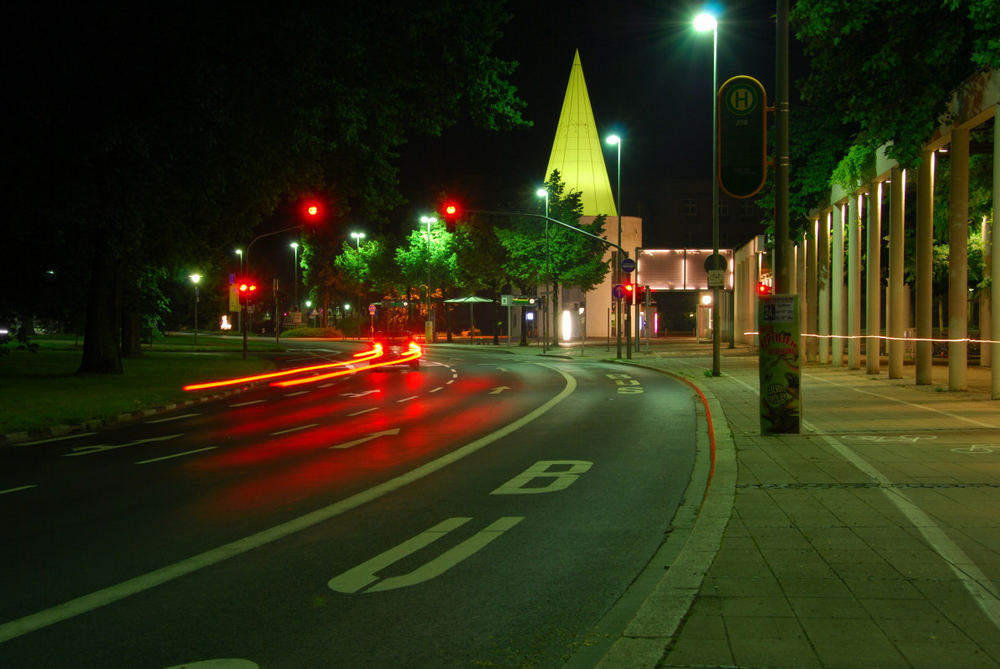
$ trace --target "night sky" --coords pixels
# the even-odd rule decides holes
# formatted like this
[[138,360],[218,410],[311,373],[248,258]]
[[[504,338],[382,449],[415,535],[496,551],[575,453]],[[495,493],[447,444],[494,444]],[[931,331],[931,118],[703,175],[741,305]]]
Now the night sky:
[[[432,207],[437,193],[443,190],[492,207],[530,206],[543,179],[575,51],[579,50],[590,97],[601,139],[614,132],[622,136],[622,214],[643,216],[647,222],[644,244],[655,247],[655,221],[663,216],[657,197],[658,184],[668,177],[711,177],[711,113],[712,35],[695,33],[690,23],[704,3],[627,0],[615,2],[536,2],[513,0],[507,4],[513,16],[496,51],[499,56],[520,63],[512,79],[527,107],[523,115],[535,124],[532,128],[492,134],[460,125],[448,129],[441,138],[422,138],[404,147],[401,186],[417,217],[421,208]],[[718,84],[738,74],[751,75],[763,82],[770,98],[774,95],[775,2],[737,0],[718,6],[719,22]],[[616,149],[608,146],[605,155],[611,183],[615,187]]]

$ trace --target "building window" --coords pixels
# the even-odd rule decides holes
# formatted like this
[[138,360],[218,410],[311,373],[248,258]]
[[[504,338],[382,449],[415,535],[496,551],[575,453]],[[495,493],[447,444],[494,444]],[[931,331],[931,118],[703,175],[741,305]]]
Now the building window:
[[728,217],[730,213],[728,204],[720,203],[719,208],[719,214],[720,218],[724,218]]
[[697,207],[696,206],[696,201],[693,199],[684,199],[682,207],[682,213],[687,216],[691,216],[696,214]]

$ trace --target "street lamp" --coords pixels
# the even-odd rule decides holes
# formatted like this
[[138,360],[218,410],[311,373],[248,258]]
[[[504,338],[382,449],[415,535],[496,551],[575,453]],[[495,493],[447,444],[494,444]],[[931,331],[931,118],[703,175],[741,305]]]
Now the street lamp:
[[[717,63],[718,23],[715,17],[707,12],[702,12],[694,18],[694,27],[699,32],[713,32],[712,117],[711,131],[712,135],[712,224],[714,269],[719,271],[719,201],[718,169],[717,94]],[[713,288],[712,334],[713,358],[712,376],[721,376],[720,363],[719,287]]]
[[[622,235],[621,212],[621,154],[622,138],[615,134],[606,137],[606,143],[617,147],[617,193],[616,198],[617,220],[617,246],[621,248]],[[621,342],[622,320],[621,316],[622,306],[621,298],[618,298],[616,304],[616,324],[617,358],[621,360]],[[613,280],[615,284],[621,283],[620,268],[622,259],[615,254],[615,261],[613,271]],[[628,357],[631,358],[630,351]]]
[[194,273],[188,276],[194,285],[195,291],[194,325],[194,343],[197,347],[198,327],[198,314],[199,292],[199,283],[202,277],[199,273]]
[[235,253],[239,256],[240,274],[239,276],[242,278],[243,270],[243,250],[239,248],[235,249]]
[[431,260],[431,225],[438,222],[438,218],[431,216],[421,216],[420,221],[426,224],[427,228],[427,276],[426,299],[426,306],[427,314],[425,324],[425,342],[430,342],[434,341],[433,322],[431,319],[430,296]]
[[[545,197],[545,246],[546,258],[544,282],[544,295],[548,297],[549,286],[550,264],[550,253],[548,227],[549,207],[549,191],[545,188],[539,188],[536,192],[537,197]],[[547,350],[548,325],[549,321],[548,317],[549,311],[549,299],[545,299],[544,310],[545,317],[543,321],[543,353]]]
[[293,302],[297,310],[299,306],[297,290],[297,277],[298,273],[297,254],[297,250],[299,246],[298,242],[293,242],[289,244],[293,251]]
[[358,272],[358,307],[359,329],[359,339],[360,337],[361,326],[362,296],[361,298],[362,290],[361,263],[360,250],[360,241],[367,235],[363,232],[351,232],[350,234],[351,238],[355,240],[356,244],[357,274]]

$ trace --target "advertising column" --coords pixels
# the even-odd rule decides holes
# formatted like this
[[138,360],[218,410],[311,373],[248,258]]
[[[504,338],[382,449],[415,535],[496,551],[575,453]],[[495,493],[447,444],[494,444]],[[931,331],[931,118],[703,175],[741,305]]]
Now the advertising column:
[[798,303],[798,295],[792,294],[760,296],[758,310],[759,336],[760,345],[759,354],[760,421],[762,434],[798,434],[800,430],[801,413],[800,402],[801,357],[801,340]]

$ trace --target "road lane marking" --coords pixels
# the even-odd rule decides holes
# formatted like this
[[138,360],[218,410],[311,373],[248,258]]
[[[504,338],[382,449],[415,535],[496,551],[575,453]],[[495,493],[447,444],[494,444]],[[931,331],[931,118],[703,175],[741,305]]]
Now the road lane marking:
[[217,447],[212,446],[188,451],[174,454],[135,462],[135,464],[145,464],[157,462],[189,455],[216,449]]
[[399,435],[400,429],[398,428],[394,428],[370,434],[354,440],[329,447],[331,449],[346,449],[367,442],[382,436]]
[[144,574],[73,599],[58,605],[0,624],[0,644],[7,641],[105,606],[266,545],[317,525],[409,485],[471,455],[533,422],[561,403],[576,391],[577,380],[563,370],[545,363],[533,363],[560,374],[565,380],[565,387],[550,399],[523,416],[494,431],[398,476],[341,500],[280,524]]
[[309,393],[311,391],[309,390],[301,390],[303,391],[298,391],[284,394],[283,396],[286,397],[293,397]]
[[365,409],[354,412],[347,414],[350,418],[351,417],[375,411],[379,408],[377,407],[373,407],[371,408]]
[[441,386],[435,388],[430,390],[429,393],[432,393],[437,392],[443,389],[443,387]]
[[308,424],[287,429],[270,433],[269,432],[269,436],[277,436],[281,435],[295,432],[315,427],[320,424]]
[[266,402],[266,399],[260,399],[258,400],[254,400],[237,403],[231,404],[227,406],[235,408],[253,405]]
[[26,485],[8,489],[4,490],[0,490],[0,495],[21,491],[38,487],[37,484],[29,484],[31,485]]
[[146,424],[153,424],[164,423],[183,419],[197,416],[202,415],[199,413],[189,413],[176,416],[152,420],[145,421]]
[[501,394],[504,390],[511,390],[511,388],[506,386],[499,386],[492,389],[488,394],[495,395]]
[[366,391],[347,393],[341,393],[340,395],[344,397],[350,397],[354,398],[367,396],[367,395],[382,392],[379,390],[370,390]]
[[[426,547],[473,518],[459,517],[448,519],[359,565],[328,581],[328,587],[335,591],[350,594],[357,592],[379,579],[377,572]],[[379,592],[420,584],[440,575],[477,552],[523,520],[525,517],[502,517],[491,525],[430,561],[406,574],[387,578],[367,589],[366,593]]]
[[396,403],[401,403],[411,401],[418,398],[420,396],[415,395],[411,396],[397,400],[396,399]]
[[26,446],[49,443],[54,442],[78,438],[87,436],[91,436],[97,433],[93,432],[81,432],[68,435],[33,441],[20,443],[19,446]]
[[75,447],[73,448],[73,452],[61,454],[65,457],[69,457],[93,454],[94,453],[123,448],[148,443],[170,440],[182,436],[182,434],[175,434],[165,436],[142,439],[122,444],[108,445],[110,444],[103,444]]

